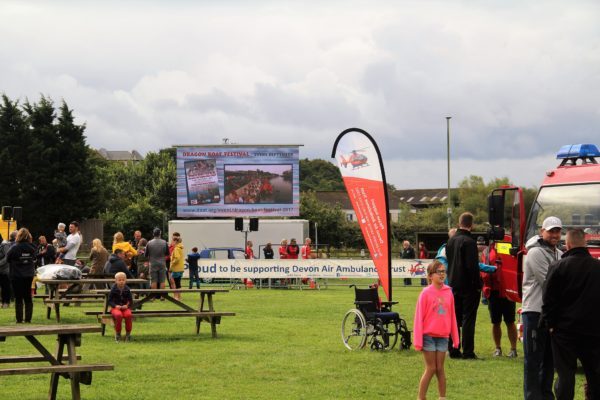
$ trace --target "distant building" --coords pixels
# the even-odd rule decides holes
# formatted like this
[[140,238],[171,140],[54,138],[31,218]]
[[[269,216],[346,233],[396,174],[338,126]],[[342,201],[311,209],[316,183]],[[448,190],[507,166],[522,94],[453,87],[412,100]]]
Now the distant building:
[[[442,189],[410,189],[404,190],[388,191],[389,204],[391,221],[399,223],[401,211],[401,204],[407,204],[410,208],[410,212],[416,213],[418,210],[434,206],[439,206],[447,203],[447,188]],[[332,206],[339,204],[348,221],[356,221],[356,215],[346,191],[317,191],[316,196],[318,200]]]
[[144,158],[139,152],[135,150],[130,151],[123,151],[119,150],[115,151],[111,151],[101,148],[97,152],[104,158],[110,161],[115,161],[124,163],[133,162],[138,162],[143,160]]

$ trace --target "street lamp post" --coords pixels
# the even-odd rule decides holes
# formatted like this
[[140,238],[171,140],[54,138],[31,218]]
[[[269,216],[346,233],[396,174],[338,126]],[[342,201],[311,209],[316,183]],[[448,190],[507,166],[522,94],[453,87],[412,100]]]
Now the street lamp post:
[[452,209],[451,204],[450,181],[450,122],[451,116],[446,117],[447,123],[447,186],[447,207],[448,227],[449,231],[451,227]]

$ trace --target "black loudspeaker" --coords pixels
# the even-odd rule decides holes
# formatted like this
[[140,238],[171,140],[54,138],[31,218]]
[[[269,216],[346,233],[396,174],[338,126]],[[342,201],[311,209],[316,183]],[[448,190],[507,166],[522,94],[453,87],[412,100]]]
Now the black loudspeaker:
[[259,219],[257,218],[250,218],[250,222],[249,227],[250,225],[250,231],[258,231],[259,229]]
[[11,219],[12,215],[12,208],[8,206],[3,206],[2,209],[2,219],[5,221],[7,221]]
[[238,231],[243,231],[243,218],[235,218],[235,230]]
[[16,221],[20,221],[22,218],[22,207],[14,207],[13,210],[13,219]]

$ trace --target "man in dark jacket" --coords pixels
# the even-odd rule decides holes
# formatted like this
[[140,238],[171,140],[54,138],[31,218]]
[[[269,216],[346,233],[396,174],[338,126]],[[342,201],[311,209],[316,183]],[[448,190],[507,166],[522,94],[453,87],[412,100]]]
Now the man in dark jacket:
[[37,263],[37,267],[39,267],[50,264],[54,264],[56,259],[56,252],[54,246],[48,243],[46,237],[42,235],[39,238],[39,243],[36,254]]
[[114,276],[117,272],[121,272],[125,273],[128,279],[133,279],[134,277],[128,269],[124,261],[126,256],[122,249],[115,249],[115,252],[111,255],[107,264],[109,264],[107,270],[108,274]]
[[[403,243],[403,248],[400,255],[402,259],[413,259],[413,261],[416,257],[414,248],[413,248],[408,240],[404,240]],[[411,286],[412,284],[412,279],[410,278],[404,278],[404,285],[407,286]]]
[[585,233],[580,229],[568,229],[566,236],[567,251],[563,254],[562,259],[551,264],[543,291],[542,321],[547,327],[550,333],[555,368],[559,376],[554,387],[557,400],[573,399],[577,364],[577,358],[581,361],[587,380],[590,399],[600,399],[600,321],[598,317],[598,306],[600,302],[600,261],[592,257],[586,247]]
[[462,342],[462,355],[460,351],[460,343],[458,349],[453,349],[451,340],[449,346],[450,358],[477,359],[474,349],[474,338],[477,312],[481,295],[482,284],[479,271],[478,251],[476,241],[472,238],[471,233],[473,222],[473,217],[471,213],[465,212],[459,216],[459,227],[455,235],[449,239],[446,249],[446,254],[448,261],[448,284],[452,287],[455,300],[455,311],[460,335]]

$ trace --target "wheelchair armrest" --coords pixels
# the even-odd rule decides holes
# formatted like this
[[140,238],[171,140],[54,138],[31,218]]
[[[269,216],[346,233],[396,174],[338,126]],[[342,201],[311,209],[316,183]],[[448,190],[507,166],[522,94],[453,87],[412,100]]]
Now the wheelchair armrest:
[[394,305],[399,303],[397,302],[382,302],[380,303],[384,306],[389,306]]
[[354,304],[357,305],[366,305],[371,304],[374,302],[370,301],[354,301]]

